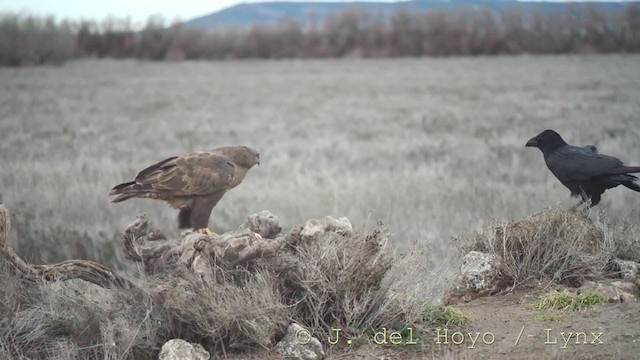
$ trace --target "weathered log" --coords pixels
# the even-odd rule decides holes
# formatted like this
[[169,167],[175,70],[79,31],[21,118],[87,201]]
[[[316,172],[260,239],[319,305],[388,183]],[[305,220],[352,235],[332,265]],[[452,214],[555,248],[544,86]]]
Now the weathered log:
[[268,210],[264,210],[259,213],[254,214],[250,215],[245,223],[240,228],[246,228],[258,234],[263,238],[268,239],[275,239],[282,229],[280,225],[280,221],[278,217],[272,214]]
[[0,247],[4,256],[12,267],[19,273],[29,273],[34,270],[16,254],[11,247],[9,241],[10,229],[11,225],[9,212],[3,204],[0,204]]
[[[139,215],[132,224],[127,227],[122,237],[122,244],[125,257],[130,260],[143,263],[145,272],[149,274],[171,271],[186,271],[199,275],[206,283],[215,279],[214,268],[230,270],[241,263],[263,256],[276,253],[284,243],[284,236],[273,240],[265,239],[259,234],[249,228],[256,228],[266,234],[273,234],[276,230],[280,232],[279,221],[273,221],[274,217],[253,215],[254,222],[247,228],[243,226],[236,230],[219,235],[214,234],[210,236],[198,232],[188,231],[183,232],[178,240],[159,241],[150,239],[149,225],[146,215]],[[264,219],[269,221],[263,223],[258,219]],[[270,214],[264,211],[261,215]]]
[[[191,231],[184,231],[178,239],[169,240],[158,230],[151,231],[146,214],[138,215],[122,234],[121,243],[125,259],[143,264],[143,271],[148,275],[163,273],[177,275],[188,273],[198,276],[203,282],[211,284],[220,279],[219,275],[236,269],[238,265],[263,257],[272,257],[267,262],[276,269],[292,267],[292,261],[285,252],[279,257],[273,257],[287,244],[290,248],[295,248],[297,242],[320,236],[327,232],[335,232],[343,235],[351,235],[351,225],[347,219],[335,219],[328,217],[317,220],[313,219],[302,225],[294,227],[290,233],[273,239],[281,230],[278,218],[266,210],[248,217],[247,222],[238,229],[219,235],[208,235]],[[51,265],[35,265],[26,263],[14,252],[9,243],[10,220],[8,210],[0,204],[0,243],[3,254],[18,275],[26,280],[34,282],[40,279],[47,281],[82,279],[105,288],[118,288],[135,289],[135,285],[109,268],[98,263],[85,260],[70,260]]]
[[245,262],[252,259],[260,257],[266,254],[272,254],[278,251],[284,245],[285,241],[285,237],[280,237],[270,241],[259,241],[253,244],[253,246],[247,247],[239,251],[237,259],[232,262],[234,266],[242,262]]
[[171,259],[180,255],[171,251],[173,245],[170,241],[166,241],[166,237],[158,230],[149,231],[149,222],[146,214],[140,214],[135,219],[123,232],[121,241],[123,253],[126,259],[136,262],[143,262],[145,273],[152,274],[158,272],[172,263]]
[[0,250],[5,258],[20,278],[29,282],[36,282],[40,280],[51,281],[78,279],[84,280],[105,288],[112,288],[133,289],[137,288],[133,283],[117,274],[112,270],[105,266],[95,262],[84,260],[70,260],[51,265],[38,265],[28,264],[17,255],[9,243],[10,223],[10,216],[9,212],[4,205],[0,205]]

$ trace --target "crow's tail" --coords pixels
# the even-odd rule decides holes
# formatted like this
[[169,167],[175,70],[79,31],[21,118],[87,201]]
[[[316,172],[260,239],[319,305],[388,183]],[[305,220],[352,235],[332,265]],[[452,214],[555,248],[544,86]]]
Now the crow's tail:
[[640,186],[637,184],[633,182],[629,181],[630,182],[626,182],[622,183],[622,185],[628,188],[637,192],[640,192]]
[[618,175],[634,173],[640,173],[640,166],[622,166],[618,168],[611,171],[612,176],[614,174]]

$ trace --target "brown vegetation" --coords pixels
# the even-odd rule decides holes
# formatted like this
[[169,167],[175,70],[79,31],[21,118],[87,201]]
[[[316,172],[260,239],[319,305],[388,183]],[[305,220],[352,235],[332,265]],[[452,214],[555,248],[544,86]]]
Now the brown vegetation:
[[[3,257],[0,278],[4,291],[0,300],[3,316],[0,321],[4,330],[0,338],[0,355],[15,358],[46,358],[54,354],[59,358],[151,358],[164,342],[176,337],[203,344],[210,351],[218,354],[249,349],[269,349],[284,332],[291,320],[303,325],[315,336],[329,337],[332,327],[340,328],[346,336],[356,337],[372,328],[382,327],[399,328],[419,319],[421,315],[418,307],[404,306],[402,302],[411,302],[408,297],[395,295],[390,289],[398,283],[398,268],[392,269],[394,258],[387,245],[387,232],[379,226],[364,234],[352,234],[348,220],[328,218],[310,221],[293,229],[286,235],[279,235],[279,225],[270,214],[262,213],[252,218],[239,230],[213,236],[187,231],[177,240],[168,240],[157,231],[150,231],[147,217],[139,216],[122,234],[122,246],[126,259],[143,264],[136,280],[131,281],[101,265],[87,260],[72,260],[48,266],[27,264],[14,253],[8,241],[10,226],[8,210],[0,205],[0,241]],[[64,281],[80,278],[88,283]]]
[[58,22],[50,17],[44,18],[7,14],[0,17],[0,65],[13,66],[58,63],[75,57],[94,57],[133,58],[158,60],[252,58],[294,58],[435,56],[517,54],[636,52],[640,50],[640,4],[628,4],[621,12],[604,12],[591,6],[574,5],[565,13],[539,11],[527,14],[515,6],[496,13],[486,9],[436,10],[425,12],[395,11],[388,20],[380,14],[357,8],[353,8],[329,15],[321,22],[313,21],[308,25],[298,21],[286,20],[274,25],[255,25],[249,28],[233,27],[210,30],[188,28],[180,24],[166,25],[162,18],[152,17],[141,31],[135,31],[129,22],[108,18],[100,24],[86,21],[75,24],[66,21]]
[[487,231],[478,235],[467,245],[463,247],[463,252],[474,250],[495,255],[498,260],[498,282],[515,288],[532,281],[545,281],[549,284],[563,284],[578,288],[585,280],[599,279],[610,273],[614,259],[632,256],[632,261],[639,261],[638,238],[629,232],[629,226],[608,228],[604,223],[595,223],[585,214],[557,209],[551,209],[534,214],[523,220],[510,222],[499,226],[492,227]]

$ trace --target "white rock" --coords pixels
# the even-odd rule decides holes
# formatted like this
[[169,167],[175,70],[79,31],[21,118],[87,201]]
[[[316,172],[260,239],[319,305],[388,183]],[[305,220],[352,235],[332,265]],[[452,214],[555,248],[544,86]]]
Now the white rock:
[[617,271],[620,277],[625,280],[633,282],[640,287],[640,263],[632,261],[618,259],[614,259],[613,264],[614,270]]
[[193,344],[181,339],[171,339],[162,346],[159,356],[159,360],[207,360],[210,358],[210,354],[199,344]]
[[602,294],[605,298],[607,302],[616,302],[637,301],[640,296],[640,289],[633,282],[608,279],[600,282],[586,281],[579,289],[579,293],[594,292]]
[[292,323],[288,328],[287,333],[283,339],[276,345],[275,349],[277,353],[288,359],[307,360],[319,360],[324,358],[325,354],[319,340],[311,336],[309,331],[296,323]]
[[478,292],[490,289],[498,273],[499,259],[494,255],[484,253],[476,251],[472,251],[464,256],[460,271],[460,282],[467,288]]

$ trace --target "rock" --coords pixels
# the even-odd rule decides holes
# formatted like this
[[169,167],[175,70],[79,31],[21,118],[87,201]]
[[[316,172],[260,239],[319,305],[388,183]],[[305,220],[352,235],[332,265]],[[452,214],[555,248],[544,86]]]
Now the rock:
[[607,302],[616,302],[637,301],[640,296],[640,288],[632,282],[608,279],[600,282],[586,281],[578,290],[579,293],[594,292],[602,294],[605,298]]
[[319,340],[311,336],[310,332],[298,324],[293,322],[288,328],[287,333],[283,339],[276,345],[275,349],[277,353],[288,359],[309,360],[316,360],[323,359],[325,355],[321,344]]
[[280,221],[278,217],[266,210],[264,210],[259,213],[250,215],[245,223],[242,227],[246,228],[254,232],[259,234],[262,238],[271,239],[275,239],[282,229],[280,225]]
[[337,219],[330,216],[327,216],[321,219],[309,219],[302,227],[300,234],[303,239],[317,238],[329,232],[337,233],[346,236],[351,236],[353,232],[352,226],[349,220],[345,217]]
[[181,339],[171,339],[162,346],[159,356],[159,360],[207,360],[210,358],[210,354],[199,344],[193,344]]
[[488,254],[476,251],[472,251],[463,257],[463,262],[461,266],[459,278],[461,282],[467,289],[471,289],[477,292],[481,292],[486,290],[490,290],[494,283],[498,274],[499,260],[495,255]]
[[610,283],[615,289],[618,294],[619,298],[621,302],[633,301],[637,301],[640,297],[640,289],[635,283],[628,281],[614,281]]
[[578,293],[598,293],[604,296],[606,302],[620,302],[620,298],[617,292],[612,287],[605,284],[592,281],[585,281],[582,286],[578,289]]
[[619,276],[623,279],[634,283],[638,286],[640,286],[640,263],[632,261],[617,259],[613,260],[613,265],[614,271],[618,272]]

